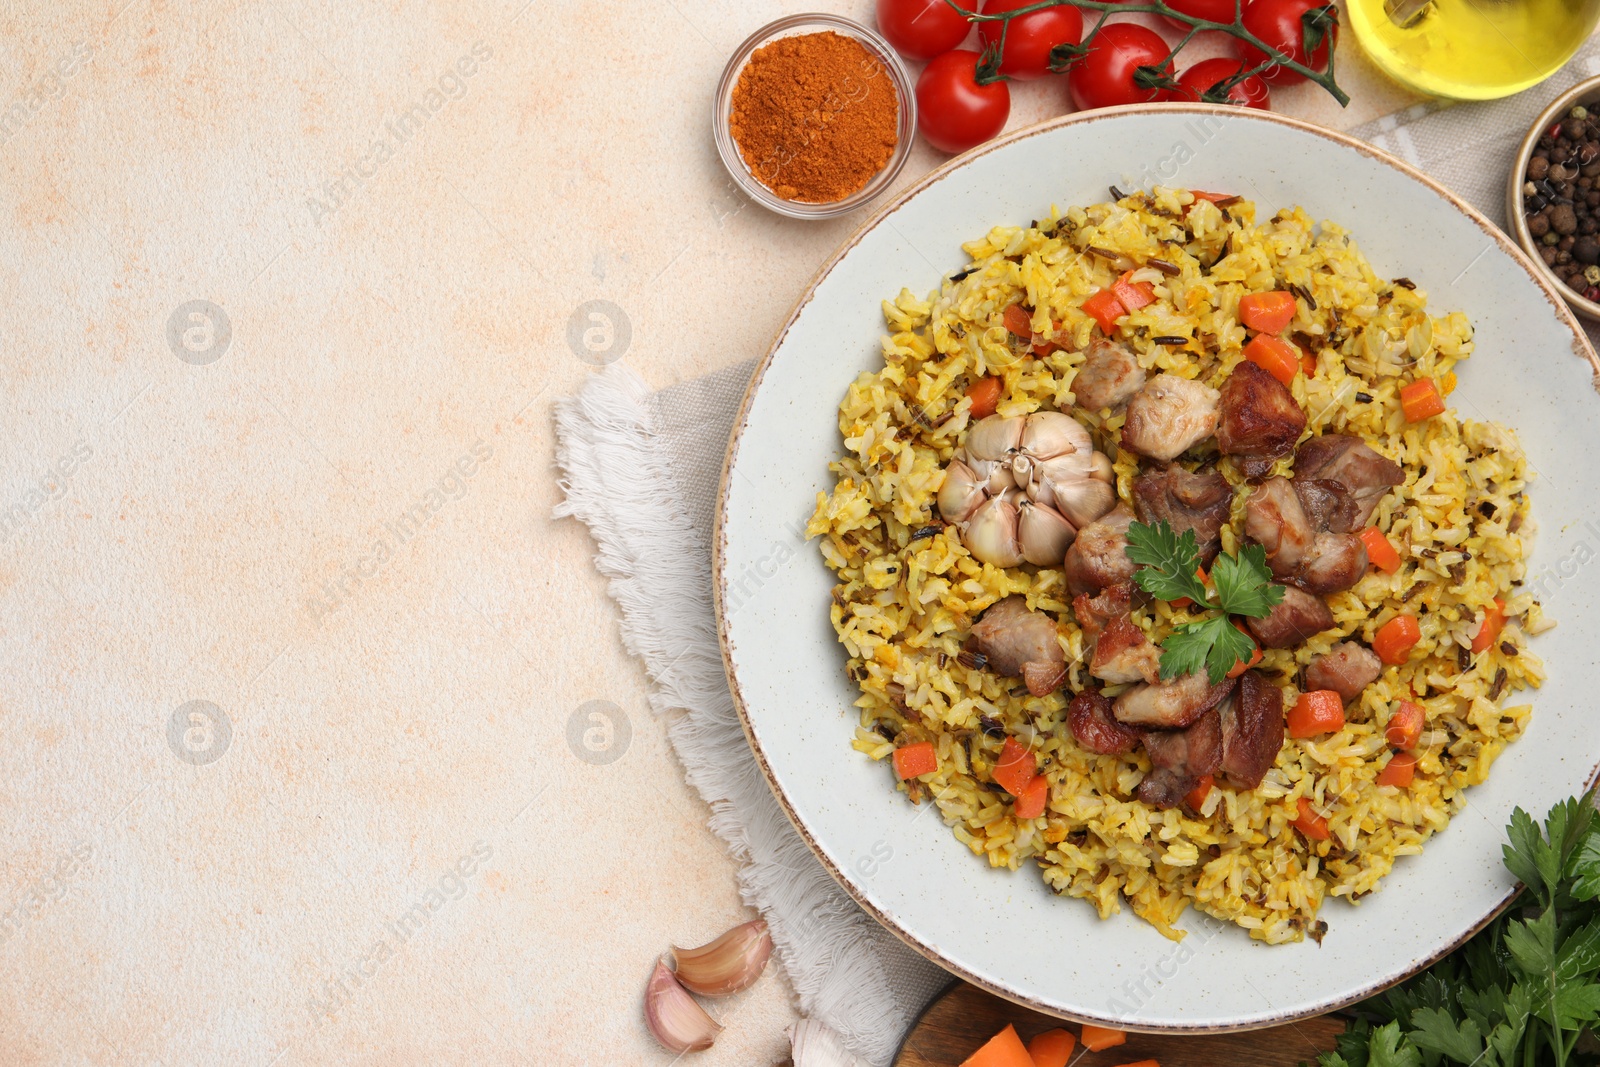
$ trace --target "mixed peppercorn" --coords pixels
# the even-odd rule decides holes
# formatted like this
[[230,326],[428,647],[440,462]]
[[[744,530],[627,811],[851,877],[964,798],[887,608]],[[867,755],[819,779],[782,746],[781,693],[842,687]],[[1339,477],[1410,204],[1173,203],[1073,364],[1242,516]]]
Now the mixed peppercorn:
[[1574,106],[1565,118],[1551,126],[1540,138],[1525,170],[1524,209],[1530,233],[1538,244],[1540,256],[1568,288],[1590,300],[1600,302],[1600,124],[1584,106]]

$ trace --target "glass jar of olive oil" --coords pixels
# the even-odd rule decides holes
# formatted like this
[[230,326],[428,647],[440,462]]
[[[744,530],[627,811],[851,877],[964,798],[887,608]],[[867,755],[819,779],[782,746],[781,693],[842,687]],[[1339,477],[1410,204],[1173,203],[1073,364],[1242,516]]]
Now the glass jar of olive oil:
[[1348,20],[1368,55],[1392,77],[1424,94],[1461,99],[1489,99],[1510,95],[1537,84],[1561,68],[1600,21],[1600,0],[1348,0]]

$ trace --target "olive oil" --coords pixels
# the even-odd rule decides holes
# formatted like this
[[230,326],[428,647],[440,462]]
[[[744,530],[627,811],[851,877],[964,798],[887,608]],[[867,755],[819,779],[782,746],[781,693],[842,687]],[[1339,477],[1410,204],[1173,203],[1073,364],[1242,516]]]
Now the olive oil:
[[1537,84],[1558,70],[1593,30],[1600,17],[1600,0],[1348,0],[1348,21],[1368,55],[1392,77],[1424,94],[1461,99],[1489,99],[1510,95]]

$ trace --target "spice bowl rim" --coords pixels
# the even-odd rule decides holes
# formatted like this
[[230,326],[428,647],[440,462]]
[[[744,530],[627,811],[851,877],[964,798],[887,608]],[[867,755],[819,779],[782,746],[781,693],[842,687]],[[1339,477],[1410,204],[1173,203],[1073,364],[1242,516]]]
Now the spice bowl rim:
[[1521,142],[1508,178],[1506,205],[1507,224],[1518,243],[1565,301],[1580,317],[1600,323],[1600,303],[1589,300],[1566,285],[1551,267],[1546,265],[1540,254],[1540,244],[1532,237],[1524,210],[1525,200],[1523,189],[1527,167],[1541,135],[1557,118],[1576,104],[1600,104],[1600,74],[1579,82],[1554,98],[1533,123]]
[[[819,220],[841,217],[867,205],[890,187],[911,154],[916,128],[915,82],[895,50],[878,32],[858,21],[826,12],[802,12],[771,21],[753,32],[734,50],[722,72],[713,100],[713,132],[718,154],[731,178],[750,198],[771,211],[791,218]],[[887,163],[855,193],[838,201],[819,203],[784,200],[760,181],[744,161],[730,129],[731,98],[739,75],[757,49],[794,31],[809,26],[843,33],[858,41],[883,63],[895,88],[899,109],[896,145]]]

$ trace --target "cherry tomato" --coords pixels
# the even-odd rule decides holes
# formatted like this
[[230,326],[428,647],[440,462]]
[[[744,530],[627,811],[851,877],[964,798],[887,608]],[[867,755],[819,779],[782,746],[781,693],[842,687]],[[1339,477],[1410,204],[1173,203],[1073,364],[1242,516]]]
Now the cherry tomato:
[[[1245,69],[1241,60],[1221,57],[1200,61],[1178,76],[1179,89],[1168,91],[1162,99],[1173,101],[1202,101],[1205,91]],[[1230,88],[1228,98],[1230,102],[1263,110],[1270,110],[1270,92],[1261,77],[1252,75]]]
[[[968,35],[970,23],[944,0],[876,0],[876,19],[880,32],[901,55],[913,60],[929,60],[960,45]],[[957,0],[968,11],[976,10],[976,0]]]
[[1139,66],[1154,66],[1167,58],[1170,48],[1157,33],[1143,26],[1130,23],[1112,23],[1103,27],[1092,39],[1087,53],[1068,74],[1069,88],[1074,106],[1080,110],[1160,100],[1163,90],[1139,88],[1133,79]]
[[[1231,24],[1235,16],[1235,0],[1165,0],[1167,6],[1184,14],[1210,21]],[[1182,32],[1187,32],[1191,26],[1169,16],[1161,16],[1163,22]]]
[[1003,80],[980,86],[976,80],[976,69],[981,57],[978,51],[957,49],[947,52],[928,63],[917,80],[916,91],[919,130],[930,145],[944,152],[959,153],[990,139],[1001,131],[1008,117],[1010,105],[1009,89]]
[[[1324,69],[1328,61],[1330,49],[1336,42],[1338,26],[1336,13],[1331,13],[1324,23],[1327,33],[1315,51],[1308,56],[1304,47],[1304,14],[1326,5],[1324,0],[1251,0],[1244,6],[1243,26],[1266,44],[1287,55],[1295,61],[1313,69]],[[1263,79],[1272,86],[1292,85],[1304,81],[1304,76],[1286,67],[1278,67],[1263,74]],[[1265,53],[1241,41],[1236,44],[1239,57],[1252,68],[1266,59]]]
[[[1002,74],[1023,80],[1043,77],[1051,73],[1049,65],[1051,49],[1063,43],[1077,44],[1081,42],[1083,28],[1081,12],[1075,7],[1059,6],[1012,19],[1009,23],[983,22],[979,24],[979,36],[985,48],[999,46],[1004,26],[1005,45],[999,69]],[[1002,13],[1033,4],[1038,0],[984,0],[983,14]]]

